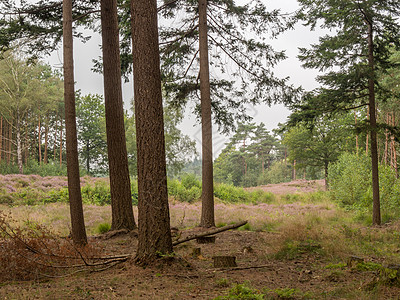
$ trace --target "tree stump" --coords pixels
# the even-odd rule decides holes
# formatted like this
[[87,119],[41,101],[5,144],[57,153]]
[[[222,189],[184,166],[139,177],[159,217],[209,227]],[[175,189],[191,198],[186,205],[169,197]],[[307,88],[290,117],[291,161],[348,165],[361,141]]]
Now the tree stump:
[[235,256],[214,256],[213,259],[215,268],[222,268],[237,267],[236,260],[235,262],[236,258]]
[[203,236],[205,237],[200,237],[196,238],[196,242],[199,244],[206,244],[215,243],[216,237],[214,236]]

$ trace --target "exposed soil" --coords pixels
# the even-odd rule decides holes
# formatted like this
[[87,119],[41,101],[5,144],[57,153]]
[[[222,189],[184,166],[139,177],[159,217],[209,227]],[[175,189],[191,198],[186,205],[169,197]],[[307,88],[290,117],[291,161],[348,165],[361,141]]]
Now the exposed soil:
[[[171,299],[213,299],[218,296],[225,296],[235,284],[245,284],[266,295],[265,299],[400,299],[400,288],[374,284],[380,275],[375,271],[358,271],[354,268],[346,267],[338,270],[326,268],[330,261],[318,252],[318,245],[308,245],[308,250],[293,259],[279,259],[275,256],[274,241],[281,238],[280,232],[246,231],[231,230],[217,234],[215,243],[207,244],[199,244],[194,240],[175,247],[175,259],[164,258],[164,262],[156,266],[144,268],[135,265],[132,259],[101,272],[85,272],[61,278],[41,279],[25,282],[8,282],[0,285],[0,299]],[[134,254],[137,246],[137,237],[130,232],[106,239],[102,236],[90,237],[91,241],[99,244],[107,255]],[[297,181],[291,183],[261,187],[262,189],[279,194],[313,191],[323,188],[323,182],[311,182]],[[236,256],[237,267],[224,269],[213,267],[213,256]],[[198,227],[190,230],[174,232],[182,237],[200,230]],[[195,248],[200,248],[201,256],[192,256]],[[256,299],[250,297],[230,299]]]

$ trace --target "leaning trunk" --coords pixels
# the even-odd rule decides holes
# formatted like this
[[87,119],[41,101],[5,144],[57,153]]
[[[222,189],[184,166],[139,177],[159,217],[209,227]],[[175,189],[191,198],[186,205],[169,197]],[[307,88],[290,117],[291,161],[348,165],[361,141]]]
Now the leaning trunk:
[[87,238],[85,229],[83,211],[81,194],[77,144],[76,118],[75,105],[74,77],[73,54],[72,16],[72,0],[63,0],[63,39],[64,61],[64,90],[65,112],[66,135],[67,168],[68,182],[68,186],[70,206],[72,237],[74,244],[79,245],[83,245],[87,244]]
[[139,233],[136,259],[138,263],[145,264],[150,263],[162,255],[172,253],[172,243],[170,229],[170,222],[168,202],[167,185],[163,115],[159,50],[158,39],[157,10],[157,0],[136,0],[131,2],[132,24],[133,58],[135,111],[137,148],[138,196],[138,208],[139,212],[138,223]]
[[213,182],[212,140],[212,130],[211,107],[211,97],[210,90],[209,69],[207,24],[207,0],[199,0],[199,41],[200,63],[200,85],[201,105],[202,139],[202,210],[200,226],[207,228],[215,226],[214,207]]
[[112,230],[127,229],[131,230],[136,227],[133,212],[131,191],[125,134],[121,79],[119,44],[118,22],[117,13],[117,0],[101,0],[101,22],[102,30],[104,87],[105,103],[106,127],[109,168],[111,197],[112,219]]

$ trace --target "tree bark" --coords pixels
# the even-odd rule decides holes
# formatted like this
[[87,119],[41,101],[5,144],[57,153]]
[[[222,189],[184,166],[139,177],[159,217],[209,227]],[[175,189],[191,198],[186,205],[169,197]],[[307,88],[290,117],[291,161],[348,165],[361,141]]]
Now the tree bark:
[[16,120],[16,135],[17,153],[17,162],[19,173],[19,174],[23,174],[22,152],[22,150],[21,133],[20,130],[20,112],[18,107],[17,110],[16,115],[17,113]]
[[63,123],[61,118],[60,123],[60,143],[59,160],[59,165],[61,169],[62,166],[62,150],[63,134]]
[[[38,161],[40,165],[42,161],[41,144],[41,117],[39,113],[38,126]],[[40,110],[40,107],[39,108]]]
[[12,118],[11,120],[8,124],[8,149],[7,160],[7,164],[9,165],[11,164],[12,148],[12,129],[13,125]]
[[0,116],[0,164],[2,160],[3,146],[3,116]]
[[73,242],[77,245],[83,245],[87,244],[87,238],[85,229],[83,211],[81,194],[77,144],[76,118],[75,105],[74,75],[73,54],[72,14],[72,0],[63,0],[63,34],[64,70],[64,91],[65,111],[66,133],[67,167],[70,208],[72,235]]
[[212,146],[212,129],[211,106],[211,99],[209,73],[208,45],[207,26],[207,0],[199,0],[199,42],[200,64],[200,83],[201,105],[202,137],[202,209],[200,226],[207,228],[214,227],[215,225],[214,206],[213,183],[213,169]]
[[45,141],[44,158],[44,164],[47,164],[48,162],[48,132],[49,128],[48,123],[48,119],[45,126]]
[[138,246],[136,261],[141,264],[151,263],[161,254],[167,254],[172,252],[172,242],[170,228],[170,222],[168,202],[166,168],[165,147],[161,85],[160,63],[158,37],[157,4],[156,0],[137,0],[131,1],[132,25],[133,57],[135,111],[137,147],[138,191],[139,195],[138,202],[139,215],[138,220]]
[[372,25],[372,21],[369,20],[367,24],[368,24],[368,51],[369,49],[368,59],[369,71],[370,73],[368,81],[369,91],[369,110],[370,122],[371,130],[370,128],[371,148],[372,174],[373,204],[373,225],[380,225],[381,223],[380,205],[379,186],[378,158],[377,141],[377,135],[376,112],[375,101],[374,58],[373,31]]
[[136,227],[133,212],[130,179],[129,174],[125,132],[121,80],[118,22],[117,15],[117,0],[101,0],[101,15],[102,37],[104,86],[105,104],[106,127],[110,183],[112,216],[112,230],[126,229],[131,230]]

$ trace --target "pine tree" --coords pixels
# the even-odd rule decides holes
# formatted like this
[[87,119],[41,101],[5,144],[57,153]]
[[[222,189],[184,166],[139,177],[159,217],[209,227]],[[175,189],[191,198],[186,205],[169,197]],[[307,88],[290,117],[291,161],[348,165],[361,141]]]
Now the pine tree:
[[378,166],[376,107],[375,95],[383,92],[379,85],[377,72],[384,72],[391,65],[389,58],[393,47],[397,49],[400,47],[400,26],[397,21],[400,14],[400,3],[396,0],[385,0],[381,1],[369,0],[354,1],[342,0],[335,1],[323,0],[316,1],[306,0],[299,0],[301,8],[297,16],[313,29],[317,26],[332,30],[334,34],[321,37],[319,43],[312,45],[310,49],[301,49],[300,58],[305,68],[316,68],[326,73],[318,77],[321,87],[309,97],[305,97],[303,104],[298,107],[299,114],[294,117],[307,118],[312,118],[322,112],[332,112],[365,106],[369,106],[369,127],[371,146],[373,201],[373,224],[377,225],[381,224],[380,209]]

